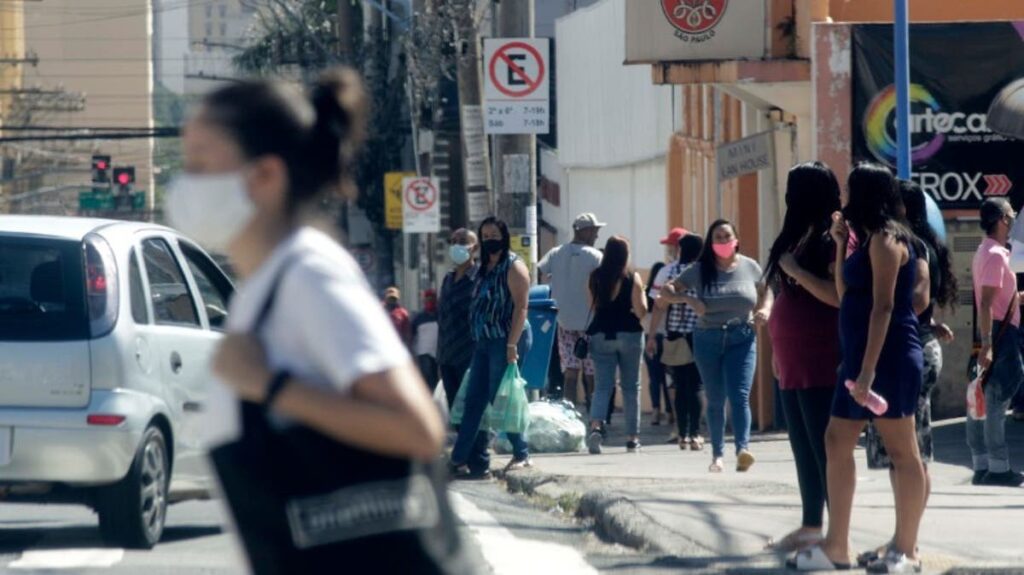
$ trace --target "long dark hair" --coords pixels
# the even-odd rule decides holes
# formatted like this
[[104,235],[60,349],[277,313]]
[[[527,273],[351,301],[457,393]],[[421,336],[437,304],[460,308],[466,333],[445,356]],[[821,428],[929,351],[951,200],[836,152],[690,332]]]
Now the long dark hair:
[[[810,229],[808,245],[801,255],[818,253],[821,243],[830,243],[828,232],[831,224],[831,215],[840,208],[840,186],[832,170],[824,163],[815,161],[796,165],[789,172],[785,199],[787,208],[781,232],[772,245],[764,274],[765,283],[774,283],[781,271],[779,261],[783,254],[794,251]],[[827,264],[820,258],[801,258],[800,265],[818,277],[827,277]]]
[[478,240],[481,246],[481,268],[480,272],[485,275],[488,273],[489,262],[488,257],[493,254],[484,253],[483,248],[483,231],[486,226],[490,225],[496,227],[499,231],[501,235],[501,242],[502,246],[499,259],[499,263],[509,257],[511,250],[511,235],[507,223],[493,216],[490,216],[482,221],[478,229]]
[[[650,270],[647,283],[648,287],[654,285],[654,284],[659,272],[666,266],[664,262],[659,261],[653,264]],[[646,295],[648,305],[648,309],[653,309],[654,300],[648,292]]]
[[597,307],[610,303],[616,284],[621,280],[627,277],[629,272],[628,267],[630,248],[629,241],[620,236],[613,236],[607,240],[602,260],[598,268],[593,271],[590,277],[590,289]]
[[909,243],[913,236],[900,214],[902,202],[896,179],[889,169],[881,165],[868,162],[861,162],[853,169],[848,180],[849,201],[843,211],[843,215],[856,235],[863,248],[869,234],[888,233],[904,243]]
[[939,272],[938,293],[932,295],[939,307],[954,307],[957,299],[957,280],[952,268],[951,255],[946,245],[939,239],[927,220],[926,198],[920,186],[912,181],[900,180],[898,184],[906,215],[906,219],[912,233],[935,252],[938,256],[938,266]]
[[268,80],[249,80],[228,85],[213,92],[203,99],[198,119],[220,128],[237,144],[247,159],[270,155],[280,157],[286,166],[289,180],[288,205],[290,210],[317,199],[327,192],[339,191],[351,197],[354,193],[353,179],[357,154],[365,138],[366,96],[359,75],[353,69],[344,67],[325,72],[308,95],[283,82]]
[[706,235],[704,242],[704,246],[698,259],[701,273],[701,293],[708,293],[712,285],[716,283],[718,275],[718,271],[716,263],[716,256],[712,247],[714,242],[713,233],[720,227],[729,226],[736,236],[736,227],[731,221],[724,219],[719,219],[712,223],[708,229]]

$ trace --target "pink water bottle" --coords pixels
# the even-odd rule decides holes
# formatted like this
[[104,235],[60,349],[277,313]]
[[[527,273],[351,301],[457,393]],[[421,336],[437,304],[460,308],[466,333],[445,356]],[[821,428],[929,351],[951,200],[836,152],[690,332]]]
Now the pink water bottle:
[[[869,391],[865,407],[866,407],[877,416],[883,415],[888,409],[888,403],[883,397],[873,391]],[[852,391],[856,386],[856,382],[852,380],[847,379],[845,383],[848,390]]]

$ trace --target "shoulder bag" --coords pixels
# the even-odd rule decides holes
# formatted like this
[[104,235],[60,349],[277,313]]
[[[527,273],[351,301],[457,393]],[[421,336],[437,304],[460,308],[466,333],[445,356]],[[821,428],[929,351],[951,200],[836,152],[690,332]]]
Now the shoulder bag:
[[[443,468],[440,463],[422,464],[405,459],[389,457],[345,445],[306,426],[294,425],[281,429],[273,425],[265,405],[241,401],[242,433],[240,439],[211,450],[210,456],[253,573],[263,575],[389,572],[444,574],[468,572],[454,516],[448,504]],[[271,311],[285,268],[280,271],[251,331],[257,334]]]

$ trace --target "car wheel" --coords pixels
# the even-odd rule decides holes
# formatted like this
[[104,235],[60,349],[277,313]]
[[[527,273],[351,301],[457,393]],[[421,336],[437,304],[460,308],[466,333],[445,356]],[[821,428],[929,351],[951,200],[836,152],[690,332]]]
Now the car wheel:
[[106,542],[127,548],[150,549],[159,541],[163,533],[166,516],[170,465],[163,433],[157,427],[149,427],[146,432],[127,476],[115,485],[100,489],[97,505],[101,532]]

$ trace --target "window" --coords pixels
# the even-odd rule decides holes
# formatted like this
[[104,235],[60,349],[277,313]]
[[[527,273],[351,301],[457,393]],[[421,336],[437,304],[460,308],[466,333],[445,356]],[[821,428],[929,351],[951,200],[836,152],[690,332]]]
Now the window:
[[211,18],[213,13],[213,9],[212,5],[206,5],[205,7],[205,11],[206,17],[207,19]]
[[149,323],[149,316],[138,258],[133,250],[130,257],[129,266],[130,300],[133,320],[137,324],[143,325]]
[[212,36],[213,34],[213,26],[211,22],[207,22],[205,25],[205,29],[206,37],[208,38]]
[[226,18],[227,14],[227,8],[226,4],[223,4],[223,3],[219,5],[219,14],[222,19]]
[[143,255],[147,276],[149,280],[154,317],[156,324],[195,327],[200,326],[195,304],[182,272],[170,247],[165,240],[153,238],[143,241]]
[[82,242],[4,236],[0,236],[0,341],[60,341],[85,340],[90,337],[84,273]]
[[209,321],[211,328],[218,329],[224,329],[227,317],[229,300],[233,290],[232,286],[215,264],[197,248],[185,242],[179,242],[187,263],[198,287]]
[[221,22],[219,26],[220,32],[220,36],[222,37],[226,37],[227,35],[227,25],[225,22]]

